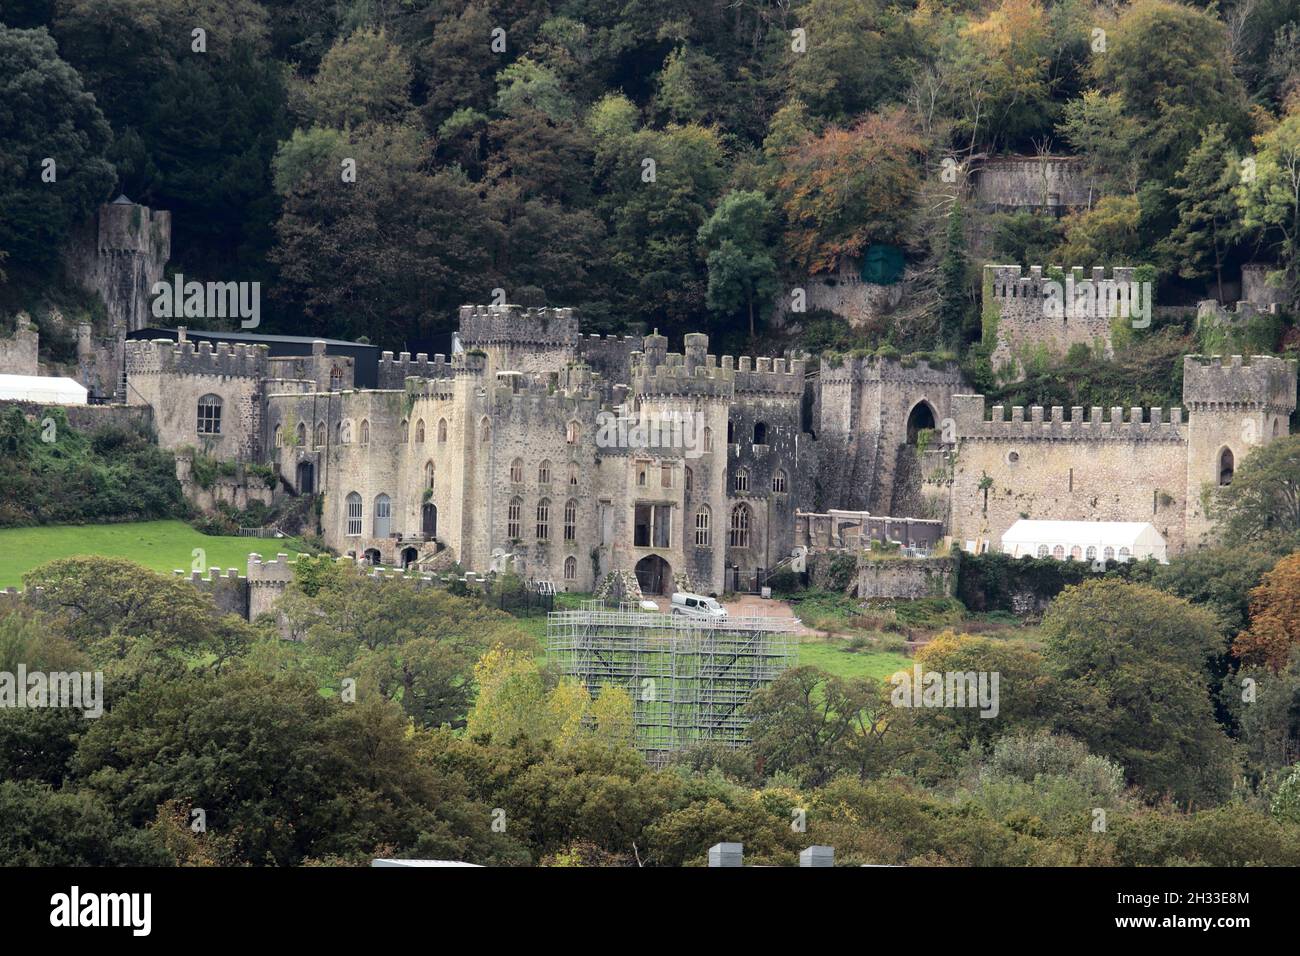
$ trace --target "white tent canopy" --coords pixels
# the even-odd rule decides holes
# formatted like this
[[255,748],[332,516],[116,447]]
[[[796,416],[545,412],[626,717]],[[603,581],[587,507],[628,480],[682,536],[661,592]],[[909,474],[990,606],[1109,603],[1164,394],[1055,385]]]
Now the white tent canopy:
[[1002,536],[1002,551],[1015,557],[1029,556],[1081,561],[1114,560],[1121,562],[1152,558],[1167,564],[1167,546],[1164,538],[1150,522],[1062,521],[1020,519],[1016,521]]
[[0,400],[26,401],[52,404],[83,405],[87,404],[88,389],[71,378],[61,377],[0,374]]

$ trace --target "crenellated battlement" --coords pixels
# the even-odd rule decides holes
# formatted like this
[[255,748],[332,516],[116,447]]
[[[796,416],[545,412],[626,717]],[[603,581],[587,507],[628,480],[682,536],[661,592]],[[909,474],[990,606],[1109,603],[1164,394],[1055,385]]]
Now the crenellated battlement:
[[1184,441],[1186,425],[1180,406],[1169,409],[1113,406],[1108,411],[1097,405],[1086,410],[1081,406],[1070,407],[1068,418],[1063,406],[1029,406],[1027,417],[1025,406],[1011,406],[1009,419],[1006,406],[996,405],[986,412],[985,398],[981,395],[954,395],[951,403],[958,441],[1001,440],[1094,441]]
[[395,359],[393,351],[382,351],[378,366],[378,386],[382,389],[404,389],[406,379],[410,377],[425,379],[446,379],[454,377],[454,364],[444,354],[435,354],[431,361],[427,353],[417,353],[413,359],[410,352],[401,352]]
[[258,344],[197,342],[174,342],[165,338],[149,341],[126,341],[126,368],[129,375],[169,374],[210,375],[264,379],[268,377],[269,363],[267,346]]
[[729,398],[734,395],[736,387],[736,373],[729,356],[722,365],[717,364],[717,357],[709,354],[701,364],[689,365],[680,353],[664,353],[659,364],[649,364],[644,352],[632,352],[632,389],[634,393],[646,396],[672,396]]
[[956,360],[941,360],[915,356],[858,355],[841,357],[837,360],[824,358],[819,360],[818,372],[822,385],[876,383],[886,383],[911,387],[926,384],[953,384],[963,380]]
[[513,381],[499,380],[489,393],[492,413],[503,419],[533,419],[539,417],[551,417],[565,421],[577,417],[584,421],[590,421],[602,405],[600,391],[593,387],[559,388],[552,384],[529,380],[516,373],[508,375]]
[[1249,409],[1264,410],[1289,416],[1296,406],[1297,360],[1255,355],[1247,359],[1240,355],[1228,356],[1188,356],[1184,357],[1183,400],[1190,409]]
[[1104,267],[1093,267],[1089,270],[1076,266],[1066,269],[1057,266],[1044,275],[1044,267],[1040,265],[1031,266],[1026,276],[1019,264],[1000,265],[990,264],[984,266],[986,288],[990,289],[995,301],[1011,303],[1027,300],[1040,300],[1046,296],[1046,282],[1060,282],[1068,276],[1077,283],[1087,280],[1095,284],[1108,281],[1128,283],[1136,280],[1137,267],[1128,266],[1115,266],[1108,270]]
[[571,308],[527,308],[516,305],[462,305],[459,314],[459,333],[461,342],[467,347],[494,345],[530,345],[548,347],[571,348],[578,342],[578,321]]

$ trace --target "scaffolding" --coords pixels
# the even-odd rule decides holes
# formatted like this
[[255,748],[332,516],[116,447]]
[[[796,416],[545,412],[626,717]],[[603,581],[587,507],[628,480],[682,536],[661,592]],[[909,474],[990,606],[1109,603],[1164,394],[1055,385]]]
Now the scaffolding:
[[652,763],[662,764],[674,751],[709,741],[735,750],[748,742],[749,718],[744,708],[754,694],[772,683],[781,672],[797,663],[790,620],[760,617],[713,619],[645,611],[626,605],[615,611],[598,602],[586,602],[580,609],[556,611],[548,615],[547,658],[565,675],[579,680],[594,698],[606,687],[623,687],[632,699],[636,745]]

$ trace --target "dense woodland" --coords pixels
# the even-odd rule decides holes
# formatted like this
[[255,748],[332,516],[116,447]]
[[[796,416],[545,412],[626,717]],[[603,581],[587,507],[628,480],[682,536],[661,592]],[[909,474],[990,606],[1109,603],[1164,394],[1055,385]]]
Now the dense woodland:
[[[12,304],[52,277],[69,227],[116,193],[174,213],[173,268],[194,279],[260,279],[272,297],[268,329],[362,338],[394,348],[451,326],[459,303],[489,301],[499,287],[511,301],[576,306],[592,330],[708,330],[727,348],[761,337],[775,295],[881,245],[902,248],[916,286],[909,309],[852,334],[814,314],[769,345],[953,351],[977,366],[979,267],[965,252],[972,219],[946,169],[989,154],[1049,152],[1080,155],[1104,197],[1062,220],[1019,213],[979,222],[1000,260],[1063,265],[1146,264],[1157,270],[1160,301],[1193,301],[1235,277],[1242,261],[1270,262],[1287,292],[1295,293],[1300,197],[1291,178],[1300,149],[1300,5],[1293,0],[1246,0],[1225,4],[1016,0],[918,3],[851,0],[669,2],[340,0],[4,0],[0,32],[0,249]],[[1155,328],[1125,351],[1145,358],[1122,383],[1132,391],[1160,389],[1138,373],[1178,347],[1197,349],[1189,330]],[[1266,332],[1257,352],[1294,342],[1288,322]],[[62,171],[56,185],[40,181],[41,160],[55,155]],[[1062,384],[1039,381],[1031,390],[1051,396]]]

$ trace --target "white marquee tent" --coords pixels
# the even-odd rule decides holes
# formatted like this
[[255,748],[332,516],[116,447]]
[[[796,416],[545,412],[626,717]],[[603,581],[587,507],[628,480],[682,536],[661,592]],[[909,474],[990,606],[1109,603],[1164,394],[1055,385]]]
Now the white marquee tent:
[[74,379],[63,377],[18,375],[13,374],[0,374],[0,400],[26,401],[50,404],[79,405],[87,404],[88,390]]
[[1167,544],[1162,536],[1150,522],[1062,521],[1020,519],[1016,521],[1002,536],[1001,551],[1016,557],[1029,556],[1081,561],[1114,560],[1121,562],[1154,558],[1161,563],[1167,563]]

